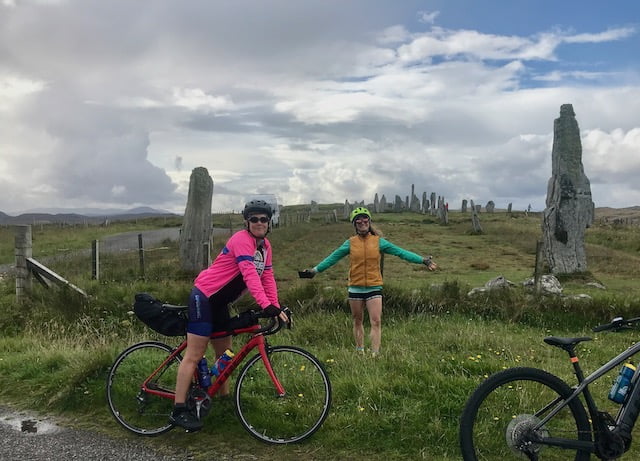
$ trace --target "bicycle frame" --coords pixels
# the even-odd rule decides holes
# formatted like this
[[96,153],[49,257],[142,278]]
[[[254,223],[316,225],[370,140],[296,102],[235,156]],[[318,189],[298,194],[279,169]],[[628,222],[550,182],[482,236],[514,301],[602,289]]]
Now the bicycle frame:
[[[578,382],[571,395],[566,399],[558,398],[545,407],[541,412],[545,411],[549,408],[554,407],[534,428],[535,431],[541,428],[574,399],[583,393],[592,422],[592,427],[597,435],[599,430],[609,430],[603,421],[596,404],[589,390],[589,385],[640,351],[640,341],[610,360],[585,378],[576,355],[570,352],[571,359]],[[616,417],[614,430],[623,436],[630,436],[632,430],[640,413],[640,386],[634,386],[630,394],[620,408]],[[538,443],[572,449],[588,449],[593,452],[595,448],[593,443],[581,441],[556,438],[549,438],[538,441]],[[632,379],[633,384],[639,379],[640,370],[637,370]]]
[[[260,325],[255,325],[248,327],[235,330],[231,333],[234,335],[245,333],[254,333],[251,337],[242,347],[222,371],[215,381],[206,389],[206,393],[212,398],[227,379],[252,350],[257,348],[267,371],[277,391],[279,396],[284,396],[286,392],[272,369],[267,353],[267,342]],[[151,383],[154,377],[164,369],[165,365],[183,352],[187,346],[186,338],[160,365],[143,383],[141,389],[145,392],[165,398],[174,399],[175,395],[174,392],[155,388]],[[210,335],[212,339],[224,337],[231,335],[227,332],[215,332]],[[197,383],[197,369],[194,373],[194,378]]]

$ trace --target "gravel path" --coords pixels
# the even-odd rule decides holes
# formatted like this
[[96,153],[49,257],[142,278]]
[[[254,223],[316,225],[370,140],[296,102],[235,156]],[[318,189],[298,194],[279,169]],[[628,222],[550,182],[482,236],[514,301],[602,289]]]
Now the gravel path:
[[0,407],[0,460],[58,461],[67,460],[100,461],[108,460],[129,461],[187,461],[194,458],[187,453],[177,453],[173,455],[162,454],[144,446],[141,441],[111,438],[107,436],[83,430],[73,429],[56,424],[53,420],[49,420],[21,412],[14,412],[4,407]]

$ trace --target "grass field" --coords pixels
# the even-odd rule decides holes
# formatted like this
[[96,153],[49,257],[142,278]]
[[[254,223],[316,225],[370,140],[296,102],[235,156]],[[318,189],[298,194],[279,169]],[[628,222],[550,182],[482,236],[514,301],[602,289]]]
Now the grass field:
[[[192,448],[193,459],[216,459],[220,455],[262,459],[373,460],[418,459],[450,461],[460,459],[457,443],[458,418],[467,396],[488,374],[512,366],[541,367],[574,384],[566,354],[541,342],[544,335],[593,336],[596,340],[582,345],[579,352],[585,370],[594,369],[636,340],[637,333],[593,335],[589,328],[618,314],[629,316],[640,314],[640,288],[637,282],[640,265],[640,234],[637,228],[595,225],[586,232],[589,273],[561,278],[566,296],[559,298],[538,298],[517,285],[511,290],[468,298],[467,292],[500,274],[517,284],[533,275],[536,241],[541,237],[540,216],[502,213],[480,215],[484,234],[473,235],[469,216],[450,212],[450,224],[442,227],[433,216],[407,213],[375,215],[375,224],[391,242],[409,250],[434,257],[440,269],[433,273],[389,255],[385,259],[385,306],[383,320],[383,352],[379,358],[354,353],[345,289],[347,260],[310,280],[297,279],[297,270],[315,265],[352,233],[349,223],[325,224],[322,212],[308,223],[276,229],[270,236],[274,249],[274,265],[282,299],[295,313],[294,329],[276,335],[272,342],[301,346],[316,355],[329,371],[334,389],[334,405],[325,425],[309,441],[290,447],[269,447],[251,439],[234,416],[231,402],[217,400],[202,432],[192,435],[177,431],[144,442],[155,448]],[[11,278],[0,281],[0,403],[62,415],[74,424],[129,438],[108,413],[104,398],[104,378],[115,356],[129,344],[152,337],[174,344],[176,339],[157,337],[129,314],[133,293],[146,290],[169,302],[184,303],[194,276],[177,270],[177,246],[167,243],[168,249],[151,258],[149,273],[143,278],[127,268],[126,258],[113,264],[120,272],[94,282],[86,257],[55,258],[54,269],[90,294],[88,303],[65,290],[36,288],[30,300],[17,306]],[[158,222],[143,222],[110,229],[34,227],[34,258],[55,257],[61,250],[90,248],[90,241],[108,233],[158,227]],[[615,373],[594,384],[593,394],[608,411],[616,410],[605,398]],[[11,229],[0,229],[0,264],[12,261]],[[593,280],[606,285],[605,291],[586,284]],[[569,295],[589,294],[592,299],[576,300]],[[627,457],[636,460],[640,455],[640,445]],[[224,242],[214,241],[214,255]],[[251,304],[246,297],[237,308]]]

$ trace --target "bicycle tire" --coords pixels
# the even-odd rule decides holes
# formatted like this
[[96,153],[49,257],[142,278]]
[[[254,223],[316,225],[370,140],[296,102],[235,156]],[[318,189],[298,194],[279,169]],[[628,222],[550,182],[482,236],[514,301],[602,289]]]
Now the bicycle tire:
[[278,395],[259,353],[252,357],[240,371],[235,385],[235,403],[237,415],[242,425],[253,437],[270,444],[285,444],[299,442],[309,437],[319,429],[327,417],[331,406],[332,391],[329,377],[319,360],[305,350],[290,346],[276,346],[267,348],[269,360],[274,371],[285,391],[285,396]]
[[[529,458],[519,446],[528,425],[534,424],[543,417],[544,412],[535,415],[557,398],[566,398],[571,395],[572,389],[561,379],[543,370],[532,368],[512,368],[494,374],[477,387],[468,400],[461,415],[459,441],[464,461],[504,461]],[[538,431],[538,435],[567,438],[584,441],[591,441],[591,430],[588,416],[579,398],[577,398],[573,400]],[[590,451],[564,449],[532,443],[524,449],[537,451],[537,456],[529,459],[566,461],[571,458],[577,461],[585,461],[590,459]]]
[[[169,422],[169,417],[175,401],[171,398],[158,396],[142,391],[141,387],[143,383],[165,360],[175,350],[170,346],[161,342],[151,341],[135,344],[124,350],[115,360],[107,376],[106,391],[107,399],[110,411],[118,423],[128,430],[136,434],[146,436],[156,436],[164,433],[174,428]],[[181,356],[176,356],[159,371],[150,383],[158,388],[172,393],[175,391],[176,375],[181,360]]]

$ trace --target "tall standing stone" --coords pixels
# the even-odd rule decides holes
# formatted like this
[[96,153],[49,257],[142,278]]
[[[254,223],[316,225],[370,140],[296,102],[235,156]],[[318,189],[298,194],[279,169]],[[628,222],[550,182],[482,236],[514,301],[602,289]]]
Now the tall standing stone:
[[493,213],[495,209],[495,203],[492,201],[488,201],[485,207],[487,212],[489,213]]
[[347,199],[345,202],[343,209],[343,218],[345,219],[349,219],[352,208]]
[[584,242],[585,231],[594,221],[594,207],[589,180],[585,174],[582,162],[582,151],[579,127],[571,104],[563,104],[560,109],[560,117],[554,120],[554,136],[552,152],[552,175],[548,183],[546,206],[543,215],[543,231],[544,251],[551,272],[555,274],[583,272],[587,270],[587,263]]
[[462,213],[466,213],[467,211],[467,200],[465,199],[462,200],[461,211]]
[[470,200],[470,204],[472,223],[472,228],[474,233],[477,234],[482,234],[483,230],[481,226],[478,214],[478,209],[479,205],[477,206],[475,205],[473,200]]
[[380,211],[380,205],[378,195],[378,193],[376,193],[374,199],[374,211],[375,213],[379,213]]
[[388,211],[386,196],[383,194],[380,200],[379,206],[380,208],[380,212],[384,212]]
[[402,200],[399,195],[396,195],[393,207],[393,211],[395,212],[399,212],[403,210],[404,204]]
[[205,167],[196,167],[191,173],[187,203],[180,237],[180,247],[179,252],[182,269],[193,273],[198,272],[207,266],[210,260],[210,253],[212,241],[212,205],[213,181]]

